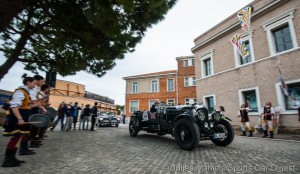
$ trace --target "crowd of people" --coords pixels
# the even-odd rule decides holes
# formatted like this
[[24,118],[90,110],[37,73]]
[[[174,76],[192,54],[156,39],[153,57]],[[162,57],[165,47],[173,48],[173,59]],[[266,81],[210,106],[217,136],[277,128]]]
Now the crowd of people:
[[[54,130],[58,123],[60,122],[61,126],[61,131],[64,131],[77,130],[76,127],[79,120],[79,123],[78,130],[86,130],[95,131],[94,126],[96,121],[98,109],[98,104],[99,103],[95,102],[93,107],[89,107],[91,106],[89,104],[78,106],[78,102],[74,102],[74,106],[72,102],[68,103],[62,102],[59,106],[57,111],[58,115],[57,119],[55,120],[54,121],[50,129],[50,130]],[[89,124],[91,118],[91,125],[89,129]]]

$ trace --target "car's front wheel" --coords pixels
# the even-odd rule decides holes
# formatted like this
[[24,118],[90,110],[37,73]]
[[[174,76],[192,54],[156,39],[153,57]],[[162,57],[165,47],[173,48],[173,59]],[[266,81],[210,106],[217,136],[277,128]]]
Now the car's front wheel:
[[195,122],[192,121],[186,118],[182,118],[175,123],[174,130],[175,141],[182,149],[191,151],[192,150],[196,148],[199,144],[200,138],[200,134],[199,129]]
[[215,133],[220,134],[220,133],[224,134],[224,137],[220,138],[216,138],[215,140],[213,136],[213,139],[211,140],[215,145],[220,146],[226,146],[232,143],[232,142],[234,138],[234,131],[232,126],[229,122],[225,120],[221,120],[215,127]]
[[115,127],[118,127],[119,125],[120,124],[115,124]]
[[132,120],[130,120],[129,126],[129,130],[130,136],[135,137],[138,135],[138,129],[135,122]]

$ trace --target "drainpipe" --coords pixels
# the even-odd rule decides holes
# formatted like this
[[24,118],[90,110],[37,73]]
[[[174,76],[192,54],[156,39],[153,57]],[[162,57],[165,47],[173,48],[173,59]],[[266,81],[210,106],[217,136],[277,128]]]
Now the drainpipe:
[[176,102],[178,106],[178,97],[179,99],[178,92],[178,87],[179,89],[178,84],[178,69],[176,72]]

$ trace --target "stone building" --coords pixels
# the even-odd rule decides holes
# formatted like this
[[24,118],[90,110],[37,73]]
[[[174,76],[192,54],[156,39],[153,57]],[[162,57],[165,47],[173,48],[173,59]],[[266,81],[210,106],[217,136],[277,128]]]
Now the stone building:
[[[191,51],[195,54],[195,72],[197,80],[197,99],[205,104],[211,112],[222,104],[226,110],[226,115],[233,119],[233,125],[239,125],[240,118],[236,118],[240,105],[249,100],[252,111],[250,112],[252,125],[253,127],[257,118],[265,101],[271,101],[274,105],[280,105],[281,109],[281,116],[280,123],[282,129],[288,129],[292,131],[300,130],[300,124],[297,112],[297,108],[300,102],[300,51],[299,46],[300,40],[300,1],[296,0],[256,0],[251,3],[254,9],[251,21],[251,31],[244,34],[241,28],[236,13],[230,16],[209,30],[202,34],[194,40],[195,44]],[[250,50],[250,54],[247,58],[242,59],[229,42],[233,35],[239,33],[243,33],[242,38]],[[282,94],[280,81],[279,66],[281,66],[281,70],[292,97],[288,98]]]

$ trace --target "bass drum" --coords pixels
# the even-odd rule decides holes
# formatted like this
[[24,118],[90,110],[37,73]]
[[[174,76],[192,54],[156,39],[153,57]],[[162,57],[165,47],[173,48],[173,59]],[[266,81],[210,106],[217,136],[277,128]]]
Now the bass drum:
[[53,121],[57,115],[57,111],[53,108],[51,107],[47,107],[45,108],[47,112],[45,115],[47,115],[49,118],[52,123]]
[[41,122],[39,123],[30,124],[34,127],[39,128],[44,128],[49,126],[50,124],[50,120],[48,116],[43,114],[35,114],[30,116],[28,121],[31,122]]

